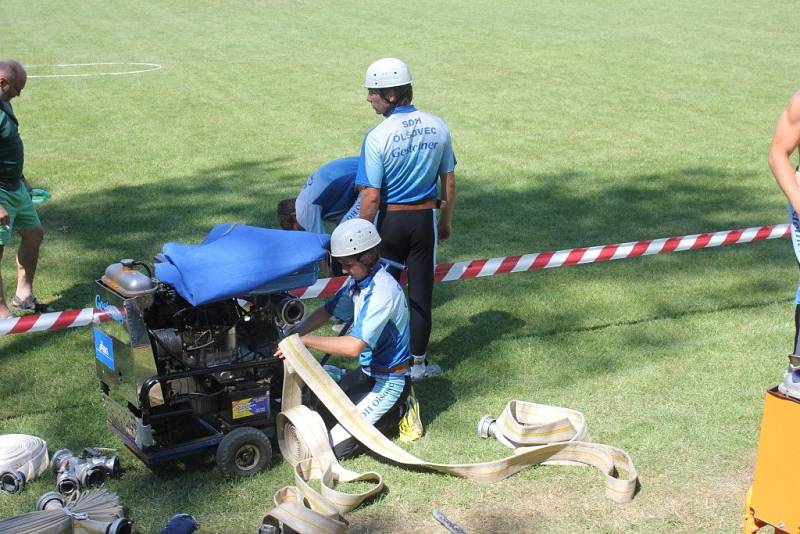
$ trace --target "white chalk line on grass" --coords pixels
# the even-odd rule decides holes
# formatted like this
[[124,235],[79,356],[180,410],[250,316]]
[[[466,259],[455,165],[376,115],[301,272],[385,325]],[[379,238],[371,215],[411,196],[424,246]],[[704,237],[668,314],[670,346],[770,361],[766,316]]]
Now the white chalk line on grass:
[[161,69],[163,65],[152,63],[124,62],[98,62],[94,63],[78,63],[66,64],[44,65],[26,65],[25,68],[67,68],[97,66],[124,66],[147,67],[142,69],[116,72],[78,73],[59,74],[37,75],[29,75],[28,78],[55,78],[78,77],[111,76],[130,75],[155,71]]

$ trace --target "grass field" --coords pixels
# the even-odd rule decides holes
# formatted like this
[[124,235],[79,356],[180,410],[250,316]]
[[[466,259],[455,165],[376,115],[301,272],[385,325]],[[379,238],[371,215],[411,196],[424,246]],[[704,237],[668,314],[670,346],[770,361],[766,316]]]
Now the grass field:
[[[774,121],[798,84],[800,49],[782,4],[740,2],[480,2],[159,2],[2,0],[0,56],[22,60],[31,76],[125,70],[123,66],[47,67],[67,63],[139,62],[161,64],[160,71],[120,76],[31,78],[22,97],[13,101],[26,145],[26,173],[33,185],[48,188],[54,196],[40,211],[47,233],[37,286],[38,296],[58,309],[85,308],[106,265],[125,257],[148,259],[167,241],[197,242],[214,223],[233,222],[273,226],[276,201],[295,192],[309,172],[328,160],[357,153],[363,134],[378,122],[360,85],[365,67],[379,56],[400,56],[412,66],[417,106],[444,117],[453,132],[459,195],[453,239],[440,248],[440,261],[457,261],[784,222],[784,202],[765,164]],[[444,532],[430,516],[438,506],[470,532],[737,532],[753,466],[764,391],[781,379],[792,338],[793,295],[797,272],[788,242],[771,242],[437,285],[431,353],[446,373],[417,387],[427,435],[408,449],[427,460],[470,461],[501,457],[504,447],[475,437],[475,423],[484,412],[498,414],[509,398],[565,406],[585,412],[593,439],[628,450],[639,470],[643,490],[632,503],[617,506],[604,498],[601,476],[594,470],[553,467],[530,469],[489,487],[437,474],[407,471],[365,456],[345,463],[356,470],[379,470],[390,488],[380,499],[348,515],[353,532]],[[26,432],[46,438],[51,449],[122,445],[107,429],[96,383],[90,330],[0,338],[0,433]],[[176,511],[196,514],[204,532],[253,532],[271,506],[273,492],[293,480],[286,462],[245,482],[225,483],[213,468],[152,473],[123,450],[124,476],[112,482],[140,532],[157,532]],[[38,496],[53,488],[49,474],[18,495],[0,494],[0,518],[31,510]],[[2,265],[9,293],[13,262],[9,253]]]

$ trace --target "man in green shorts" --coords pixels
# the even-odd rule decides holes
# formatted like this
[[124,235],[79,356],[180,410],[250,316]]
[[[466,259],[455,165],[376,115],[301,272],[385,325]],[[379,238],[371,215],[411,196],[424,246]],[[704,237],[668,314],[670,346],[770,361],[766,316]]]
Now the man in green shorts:
[[21,94],[27,82],[27,75],[21,64],[13,60],[0,60],[0,261],[5,247],[10,243],[13,229],[19,233],[21,241],[16,258],[18,279],[15,295],[10,304],[6,304],[1,275],[0,279],[0,319],[12,316],[48,311],[47,306],[38,302],[33,294],[33,282],[38,261],[40,245],[43,239],[44,232],[29,193],[30,187],[23,174],[24,153],[22,141],[18,131],[18,121],[13,111],[10,101]]

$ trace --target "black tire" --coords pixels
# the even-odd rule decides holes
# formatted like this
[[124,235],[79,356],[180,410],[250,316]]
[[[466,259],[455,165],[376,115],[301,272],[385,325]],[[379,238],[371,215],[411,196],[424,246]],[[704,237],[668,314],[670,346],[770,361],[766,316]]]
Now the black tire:
[[264,433],[254,427],[240,427],[225,435],[218,447],[215,458],[217,466],[226,478],[234,479],[252,476],[271,464],[272,448],[268,438]]

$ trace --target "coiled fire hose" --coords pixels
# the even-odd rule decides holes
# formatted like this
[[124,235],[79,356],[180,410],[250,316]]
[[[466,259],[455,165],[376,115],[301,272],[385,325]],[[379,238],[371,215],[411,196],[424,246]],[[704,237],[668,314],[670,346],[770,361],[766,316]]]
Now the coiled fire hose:
[[[348,524],[342,515],[381,491],[384,485],[381,476],[376,472],[358,473],[346,469],[339,464],[329,444],[328,434],[320,415],[301,404],[301,386],[306,384],[346,430],[374,453],[395,463],[430,469],[484,483],[496,482],[532,465],[590,465],[604,472],[607,498],[619,503],[630,502],[636,491],[638,476],[632,461],[624,450],[583,440],[587,435],[585,417],[578,411],[512,400],[497,420],[482,419],[482,435],[494,437],[514,450],[511,456],[488,462],[465,464],[440,464],[419,459],[389,440],[364,418],[344,393],[328,375],[295,334],[279,343],[285,358],[284,372],[283,411],[277,416],[277,431],[280,449],[284,459],[293,465],[296,485],[283,488],[274,495],[276,507],[265,516],[263,525],[287,526],[299,532],[322,532],[337,534],[347,532]],[[372,481],[375,487],[363,493],[345,493],[335,489],[337,483]],[[319,480],[320,492],[308,483],[312,480]]]
[[22,490],[26,482],[34,479],[48,468],[49,460],[46,442],[38,437],[22,434],[0,435],[0,489],[9,493],[16,493]]

